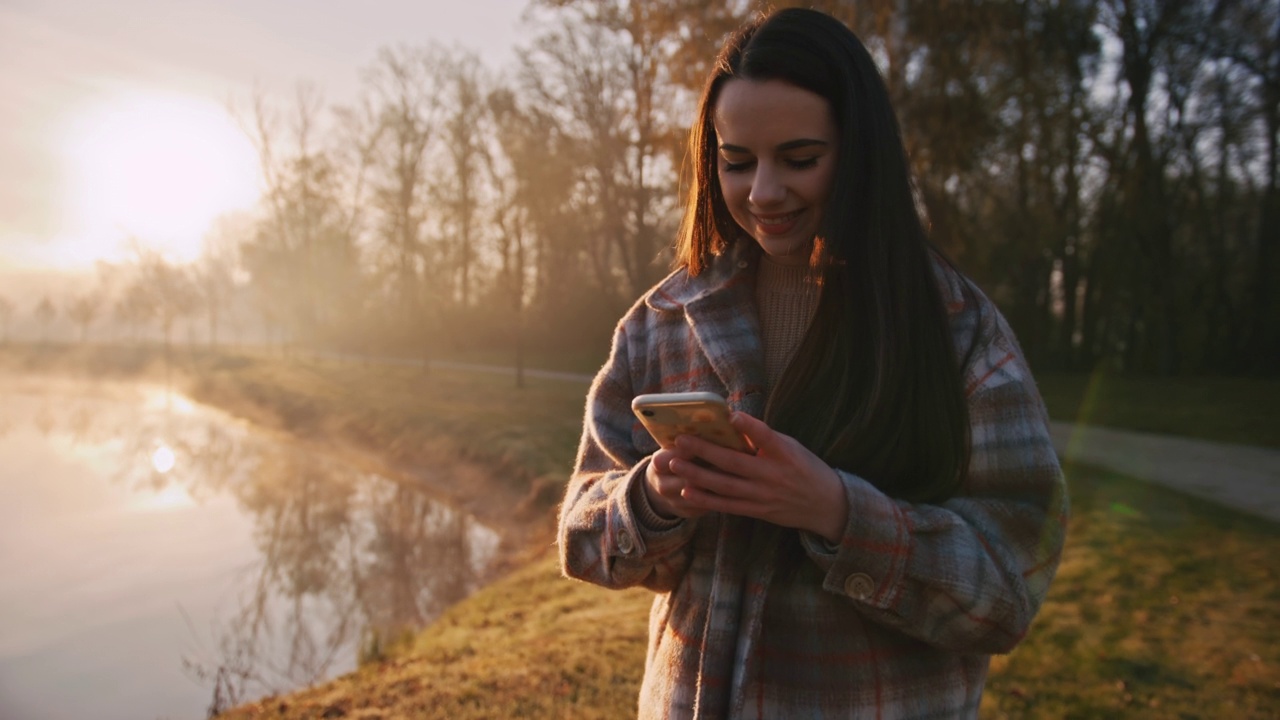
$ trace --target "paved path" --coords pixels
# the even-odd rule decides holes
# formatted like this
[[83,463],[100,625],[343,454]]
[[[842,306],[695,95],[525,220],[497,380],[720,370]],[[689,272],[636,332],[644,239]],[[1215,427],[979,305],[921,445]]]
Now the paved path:
[[1129,476],[1168,486],[1187,494],[1226,506],[1245,513],[1280,522],[1280,450],[1214,442],[1171,436],[1054,422],[1051,429],[1054,444],[1064,463],[1078,463],[1102,467]]
[[[1057,422],[1052,422],[1051,433],[1055,448],[1065,464],[1081,464],[1095,466],[1165,486],[1249,514],[1280,523],[1280,450]],[[433,367],[500,374],[515,375],[512,367],[433,361]],[[532,369],[525,369],[525,376],[589,384],[593,375]],[[374,361],[395,364],[420,364],[422,360],[383,358]]]

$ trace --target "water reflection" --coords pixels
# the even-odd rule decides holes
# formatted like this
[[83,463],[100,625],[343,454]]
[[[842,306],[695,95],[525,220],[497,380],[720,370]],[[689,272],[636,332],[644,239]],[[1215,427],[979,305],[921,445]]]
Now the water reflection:
[[[203,683],[209,711],[313,682],[353,667],[360,648],[370,654],[405,630],[423,626],[447,606],[471,592],[497,547],[497,535],[465,515],[435,501],[421,489],[343,464],[316,447],[306,447],[269,436],[225,415],[158,388],[102,385],[40,386],[0,386],[6,400],[0,411],[0,433],[10,437],[32,429],[60,455],[91,469],[111,491],[102,497],[87,496],[96,513],[198,513],[230,498],[248,524],[254,554],[235,549],[247,545],[231,522],[213,542],[226,542],[226,557],[236,557],[231,582],[206,590],[220,598],[213,613],[179,607],[188,636],[181,663],[187,674]],[[191,717],[205,708],[178,710],[119,707],[120,717],[156,716],[166,711]],[[157,531],[150,541],[163,546],[171,531]],[[138,523],[128,519],[111,532],[117,536]],[[5,455],[0,452],[0,481],[4,480]],[[96,704],[95,717],[110,717]],[[192,557],[190,563],[215,562]]]

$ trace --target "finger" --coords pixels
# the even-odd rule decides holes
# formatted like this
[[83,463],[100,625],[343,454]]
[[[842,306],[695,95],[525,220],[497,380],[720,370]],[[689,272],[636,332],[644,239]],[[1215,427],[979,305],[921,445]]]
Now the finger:
[[670,469],[669,464],[671,459],[676,456],[673,451],[666,449],[662,449],[653,455],[651,462],[656,472],[660,474],[670,474]]
[[756,460],[754,455],[733,450],[692,435],[682,435],[677,438],[677,445],[682,452],[682,457],[686,455],[699,459],[720,470],[731,475],[746,477],[750,476],[753,464]]
[[702,511],[754,517],[759,517],[757,504],[748,500],[720,495],[691,484],[685,486],[681,493],[681,498],[687,505],[698,508]]
[[758,493],[753,490],[754,483],[716,469],[704,468],[687,461],[676,460],[673,469],[682,480],[685,488],[694,487],[699,490],[719,496],[754,499]]
[[775,442],[777,433],[764,422],[746,413],[739,411],[734,411],[729,418],[732,426],[746,437],[751,444],[758,452]]
[[659,477],[657,488],[658,494],[666,498],[673,500],[680,499],[682,491],[686,484],[684,481],[676,477],[668,475]]

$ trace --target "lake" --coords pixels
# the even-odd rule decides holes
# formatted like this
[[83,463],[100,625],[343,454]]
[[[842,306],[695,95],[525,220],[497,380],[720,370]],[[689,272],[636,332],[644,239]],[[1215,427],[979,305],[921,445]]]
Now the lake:
[[4,720],[202,718],[210,709],[286,691],[352,670],[361,654],[372,657],[397,637],[422,626],[475,589],[498,547],[497,533],[434,499],[424,488],[348,464],[327,449],[267,432],[161,387],[142,384],[0,377],[0,708]]

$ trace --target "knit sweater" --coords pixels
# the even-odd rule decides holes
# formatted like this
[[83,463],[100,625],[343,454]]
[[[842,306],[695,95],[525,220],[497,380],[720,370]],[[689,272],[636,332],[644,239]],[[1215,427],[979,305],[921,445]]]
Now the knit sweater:
[[758,267],[756,285],[756,304],[760,323],[767,388],[770,392],[794,355],[807,330],[817,306],[819,290],[806,265],[791,265],[781,264],[762,254]]

